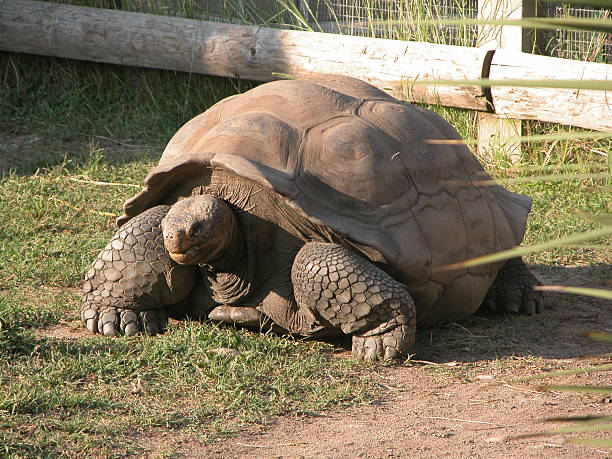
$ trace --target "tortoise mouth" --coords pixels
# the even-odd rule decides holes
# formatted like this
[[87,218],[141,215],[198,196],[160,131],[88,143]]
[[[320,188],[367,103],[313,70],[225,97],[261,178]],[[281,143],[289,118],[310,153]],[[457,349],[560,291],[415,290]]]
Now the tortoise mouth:
[[203,257],[201,251],[203,245],[194,245],[184,250],[175,252],[169,251],[169,254],[172,259],[179,264],[185,265],[189,265],[198,264]]

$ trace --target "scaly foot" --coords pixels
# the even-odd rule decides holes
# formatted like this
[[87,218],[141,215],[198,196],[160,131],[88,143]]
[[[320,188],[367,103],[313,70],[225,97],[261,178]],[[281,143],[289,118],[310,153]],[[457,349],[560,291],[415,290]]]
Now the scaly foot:
[[536,286],[541,284],[538,280],[528,269],[521,257],[508,260],[505,265],[501,268],[494,282],[490,288],[484,301],[482,307],[498,313],[510,313],[532,315],[543,312],[544,306],[542,292],[532,289]]
[[153,335],[163,332],[167,326],[168,317],[164,309],[150,310],[129,310],[108,306],[104,306],[99,309],[94,306],[90,306],[81,311],[81,317],[87,328],[92,333],[98,333],[107,336],[114,336],[121,335],[132,336],[142,332],[148,334]]
[[416,324],[416,315],[414,302],[405,287],[375,265],[341,245],[328,243],[309,242],[300,250],[293,264],[292,277],[296,301],[301,308],[308,309],[322,322],[353,336],[353,353],[356,358],[365,360],[394,359],[406,353],[413,344]]

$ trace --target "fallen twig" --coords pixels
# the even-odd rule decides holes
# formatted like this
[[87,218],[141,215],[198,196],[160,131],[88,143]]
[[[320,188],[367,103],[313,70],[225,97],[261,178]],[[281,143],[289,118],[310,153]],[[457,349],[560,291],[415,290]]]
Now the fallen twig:
[[484,335],[476,335],[470,331],[470,330],[456,322],[454,322],[447,324],[448,329],[449,327],[455,327],[465,331],[467,333],[472,337],[475,338],[488,338],[488,336]]
[[470,423],[483,424],[495,426],[499,425],[486,421],[471,420],[458,418],[453,418],[434,416],[420,416],[414,415],[417,417],[423,419],[427,419],[446,420],[453,421]]
[[256,448],[265,448],[289,446],[295,446],[301,443],[282,443],[274,445],[260,445],[250,444],[239,442],[234,443],[241,446]]
[[236,442],[235,444],[237,445],[254,448],[268,448],[271,446],[263,445],[258,445]]
[[[525,389],[515,386],[508,384],[502,384],[503,387],[506,387],[514,389],[520,391],[534,393],[539,395],[543,395],[545,393],[542,391],[527,389]],[[553,393],[558,395],[561,393],[554,391],[548,391],[549,393]]]
[[407,359],[404,363],[408,364],[409,363],[418,363],[428,365],[441,366],[442,364],[434,362],[423,360],[411,359]]
[[0,283],[3,283],[8,281],[15,277],[15,275],[14,273],[4,278],[0,279]]

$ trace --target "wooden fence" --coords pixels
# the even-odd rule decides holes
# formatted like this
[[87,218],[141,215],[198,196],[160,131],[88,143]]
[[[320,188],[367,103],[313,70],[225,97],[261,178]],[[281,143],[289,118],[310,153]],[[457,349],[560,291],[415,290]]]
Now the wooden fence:
[[[23,0],[0,1],[0,49],[10,51],[126,65],[166,69],[264,81],[272,80],[274,72],[299,76],[314,73],[336,73],[360,78],[405,100],[440,104],[494,113],[507,118],[534,119],[612,132],[612,101],[607,91],[546,88],[492,86],[486,94],[481,87],[467,84],[437,85],[436,80],[474,80],[483,77],[499,80],[520,78],[612,80],[612,65],[574,61],[510,51],[338,35],[209,22],[180,18]],[[429,83],[415,86],[416,81]]]

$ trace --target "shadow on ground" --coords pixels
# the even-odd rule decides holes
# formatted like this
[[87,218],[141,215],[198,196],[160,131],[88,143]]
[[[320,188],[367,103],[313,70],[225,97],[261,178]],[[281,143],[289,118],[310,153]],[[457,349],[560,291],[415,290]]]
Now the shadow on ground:
[[[563,293],[546,292],[545,297],[546,308],[543,314],[535,316],[495,315],[475,315],[464,321],[439,327],[418,330],[415,344],[411,352],[415,359],[439,363],[452,361],[465,362],[503,358],[510,356],[532,356],[563,359],[610,352],[609,344],[594,341],[582,335],[586,331],[612,331],[612,301]],[[608,265],[584,267],[568,267],[539,265],[531,267],[544,285],[567,285],[600,288],[604,288],[612,275],[612,267]]]
[[88,142],[83,139],[76,139],[72,141],[58,141],[52,149],[49,144],[53,144],[55,140],[33,134],[19,135],[10,135],[5,132],[0,135],[0,178],[12,172],[22,176],[33,174],[40,169],[49,168],[67,162],[73,165],[86,163],[89,157],[96,152],[103,152],[105,162],[119,164],[145,159],[159,159],[163,150],[159,145],[147,145],[136,140],[120,141],[98,136],[91,138]]

